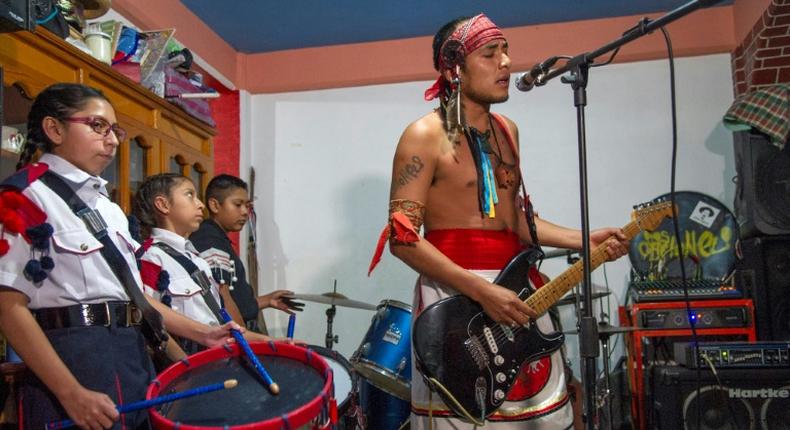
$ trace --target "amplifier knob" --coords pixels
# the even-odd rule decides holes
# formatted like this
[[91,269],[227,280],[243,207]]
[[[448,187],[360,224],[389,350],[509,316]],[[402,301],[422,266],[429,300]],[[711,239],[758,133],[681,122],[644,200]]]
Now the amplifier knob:
[[504,399],[505,395],[504,391],[500,389],[498,389],[494,392],[494,396],[496,400],[500,400]]
[[497,382],[501,383],[505,382],[506,378],[506,376],[504,373],[500,372],[496,374],[496,378]]

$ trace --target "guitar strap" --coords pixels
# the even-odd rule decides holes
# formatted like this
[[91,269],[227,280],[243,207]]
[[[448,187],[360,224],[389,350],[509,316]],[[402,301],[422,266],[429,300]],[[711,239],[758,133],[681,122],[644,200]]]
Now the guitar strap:
[[171,246],[162,242],[156,242],[152,245],[162,250],[175,260],[186,270],[193,282],[200,287],[200,293],[207,305],[220,323],[224,321],[221,311],[221,307],[211,292],[211,283],[207,275],[201,270],[186,256],[179,252]]
[[110,237],[107,230],[107,225],[99,212],[89,208],[67,183],[58,175],[51,171],[47,171],[39,179],[65,201],[74,214],[84,222],[86,227],[102,245],[100,252],[133,303],[141,312],[143,316],[142,332],[154,350],[158,354],[164,354],[167,344],[168,336],[164,329],[163,319],[160,313],[149,304],[135,279],[127,262]]
[[533,245],[537,249],[542,251],[537,233],[533,206],[529,196],[526,191],[525,182],[521,169],[520,162],[520,155],[514,138],[507,124],[502,116],[491,112],[491,116],[505,135],[516,163],[519,173],[519,179],[521,186],[522,197],[524,206],[523,209],[525,218],[531,237]]

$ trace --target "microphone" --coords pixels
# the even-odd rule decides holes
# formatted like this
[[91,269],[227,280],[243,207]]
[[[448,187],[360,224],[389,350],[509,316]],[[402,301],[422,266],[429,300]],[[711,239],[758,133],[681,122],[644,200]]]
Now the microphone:
[[553,56],[544,61],[533,66],[529,71],[524,73],[516,78],[515,85],[518,90],[524,92],[531,90],[535,85],[539,86],[544,84],[543,79],[550,68],[552,66],[559,60],[559,57]]

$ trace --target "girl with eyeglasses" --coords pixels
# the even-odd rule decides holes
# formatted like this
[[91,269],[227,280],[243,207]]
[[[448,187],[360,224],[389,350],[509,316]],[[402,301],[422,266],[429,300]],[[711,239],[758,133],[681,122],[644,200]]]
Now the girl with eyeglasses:
[[[41,429],[48,422],[70,418],[80,427],[87,429],[114,428],[135,428],[148,425],[146,411],[119,416],[115,405],[144,399],[146,387],[155,376],[140,323],[151,322],[148,326],[157,327],[157,310],[170,332],[207,346],[221,345],[229,340],[229,327],[240,328],[234,324],[211,327],[186,318],[154,300],[147,300],[141,293],[142,284],[134,253],[139,246],[131,237],[126,216],[107,196],[106,183],[99,175],[112,161],[125,134],[108,99],[98,90],[80,84],[55,84],[42,91],[36,98],[28,117],[28,139],[20,158],[19,171],[0,184],[0,329],[31,371],[20,387],[20,422],[26,428]],[[110,265],[104,254],[111,248],[116,248],[117,261]],[[83,209],[78,211],[66,201],[82,201]],[[37,163],[29,163],[38,150],[44,152]]]

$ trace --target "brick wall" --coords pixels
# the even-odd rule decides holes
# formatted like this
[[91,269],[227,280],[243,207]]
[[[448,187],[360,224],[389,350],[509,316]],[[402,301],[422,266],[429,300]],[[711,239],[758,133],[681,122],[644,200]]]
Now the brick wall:
[[734,88],[736,97],[764,86],[780,83],[790,83],[790,0],[772,0],[768,7],[745,38],[732,53],[732,65]]
[[[210,100],[213,118],[216,123],[217,134],[214,139],[214,175],[227,174],[239,176],[240,153],[240,96],[238,90],[230,90],[214,79],[208,73],[203,73],[207,85],[217,90],[221,94],[219,98]],[[228,234],[237,253],[238,251],[239,233]],[[242,177],[245,182],[249,179]]]

